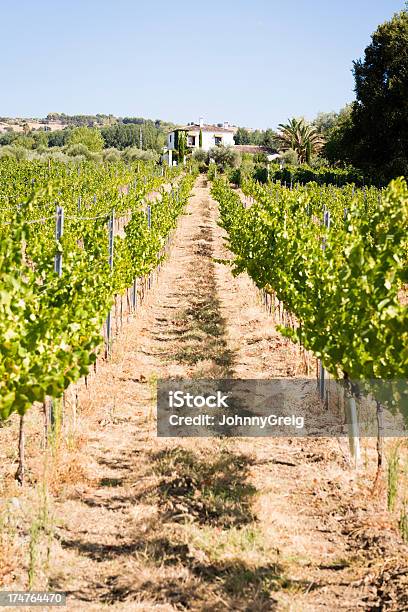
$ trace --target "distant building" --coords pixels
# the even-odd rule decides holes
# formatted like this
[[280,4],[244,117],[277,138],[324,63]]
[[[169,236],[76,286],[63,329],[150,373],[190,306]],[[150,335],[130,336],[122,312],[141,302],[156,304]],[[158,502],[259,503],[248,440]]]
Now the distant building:
[[179,132],[185,132],[187,136],[187,147],[192,150],[200,148],[200,131],[202,135],[202,143],[201,147],[205,152],[216,146],[234,146],[234,141],[233,137],[236,129],[229,126],[228,121],[221,125],[214,125],[204,124],[203,120],[201,117],[198,124],[192,124],[177,128],[168,133],[167,140],[167,149],[165,152],[164,157],[169,164],[172,165],[173,151],[177,150],[177,143]]

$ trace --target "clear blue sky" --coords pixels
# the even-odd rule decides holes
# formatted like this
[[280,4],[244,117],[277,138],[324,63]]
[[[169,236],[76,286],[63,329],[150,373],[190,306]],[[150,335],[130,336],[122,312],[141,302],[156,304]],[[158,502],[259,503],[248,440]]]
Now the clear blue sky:
[[371,34],[379,24],[404,7],[404,0],[209,0],[202,2],[191,0],[2,0],[1,5],[0,55],[2,59],[0,75],[0,116],[43,116],[52,111],[79,114],[111,113],[121,116],[141,116],[183,122],[197,120],[201,114],[208,122],[225,121],[255,127],[274,127],[289,117],[303,115],[311,119],[320,111],[338,110],[353,98],[352,60],[362,56]]

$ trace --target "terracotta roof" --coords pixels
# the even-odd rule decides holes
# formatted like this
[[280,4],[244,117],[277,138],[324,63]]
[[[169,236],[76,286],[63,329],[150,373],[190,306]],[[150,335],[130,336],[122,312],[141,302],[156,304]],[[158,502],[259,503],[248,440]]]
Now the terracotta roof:
[[274,153],[277,151],[274,149],[269,147],[252,145],[236,145],[235,144],[234,149],[238,151],[243,152],[255,154],[260,153]]
[[181,130],[191,132],[195,132],[199,133],[200,129],[204,132],[229,133],[234,133],[235,129],[231,127],[227,128],[221,127],[214,125],[210,125],[206,124],[201,126],[197,124],[188,125],[176,128],[170,132]]

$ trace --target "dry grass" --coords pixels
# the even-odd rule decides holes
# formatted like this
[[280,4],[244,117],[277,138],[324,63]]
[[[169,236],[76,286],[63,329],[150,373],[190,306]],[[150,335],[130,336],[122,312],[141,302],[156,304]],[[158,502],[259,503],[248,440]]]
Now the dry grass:
[[11,498],[4,508],[4,505],[0,511],[0,587],[6,586],[12,583],[13,575],[16,566],[21,560],[21,555],[18,549],[16,536],[17,532],[16,512],[19,508],[19,501],[15,498]]

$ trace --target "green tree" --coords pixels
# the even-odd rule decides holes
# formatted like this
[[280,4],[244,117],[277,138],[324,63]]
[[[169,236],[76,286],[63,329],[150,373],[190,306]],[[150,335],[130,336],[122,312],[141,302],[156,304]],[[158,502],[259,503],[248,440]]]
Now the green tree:
[[178,130],[178,147],[179,163],[184,163],[184,158],[186,154],[187,146],[187,141],[186,132],[182,130]]
[[32,137],[34,140],[34,145],[36,149],[46,147],[48,147],[48,138],[46,132],[42,131],[37,131],[32,133]]
[[19,134],[15,140],[13,142],[14,145],[19,147],[23,147],[26,149],[31,149],[33,148],[35,144],[35,140],[34,139],[31,135],[23,134]]
[[90,159],[92,155],[91,151],[87,148],[87,146],[82,143],[78,143],[76,144],[72,144],[67,146],[65,150],[66,154],[73,157],[78,156],[83,156],[87,159]]
[[199,147],[201,150],[203,143],[203,134],[201,129],[200,128],[199,135]]
[[[148,149],[151,150],[157,149],[158,137],[160,132],[155,126],[153,121],[149,120],[142,125],[143,145],[143,149],[146,150]],[[160,147],[158,149],[160,152]]]
[[246,129],[241,127],[240,126],[234,136],[234,140],[235,144],[240,145],[246,145],[251,144],[251,136],[250,132]]
[[11,131],[10,132],[6,132],[2,134],[0,134],[0,145],[3,146],[12,144],[16,139],[19,135],[15,132]]
[[240,145],[247,145],[264,146],[270,148],[275,149],[277,145],[277,135],[272,129],[268,128],[266,131],[258,129],[251,131],[240,126],[234,136],[234,140],[235,144]]
[[323,145],[323,139],[317,130],[313,125],[307,123],[303,118],[299,119],[293,118],[286,124],[279,124],[279,130],[278,139],[283,150],[293,149],[298,154],[299,163],[310,163],[312,155],[318,153],[321,149]]
[[139,126],[131,123],[127,124],[120,123],[109,127],[102,128],[101,132],[106,148],[116,148],[122,150],[129,147],[136,147],[139,143]]
[[314,120],[312,124],[322,136],[326,137],[335,126],[338,123],[339,113],[331,112],[320,112]]
[[71,130],[70,128],[64,128],[66,129],[53,131],[48,133],[48,146],[51,147],[57,146],[60,147],[64,146],[67,143]]
[[352,159],[355,164],[376,174],[380,173],[388,179],[398,175],[408,174],[408,11],[404,10],[396,15],[389,21],[379,26],[372,36],[372,41],[365,51],[364,59],[354,62],[356,101],[353,105],[352,114],[351,149]]
[[84,145],[91,151],[97,152],[102,150],[104,145],[104,140],[99,129],[95,128],[81,127],[76,127],[70,131],[67,144],[71,145],[82,144]]
[[101,132],[106,148],[115,148],[123,150],[129,147],[135,147],[140,148],[140,133],[142,134],[143,150],[153,150],[160,152],[165,143],[166,137],[163,127],[157,128],[153,121],[135,120],[133,121],[127,120],[113,125],[102,128]]
[[250,139],[250,143],[249,144],[257,146],[263,146],[263,141],[265,136],[265,132],[261,130],[255,130],[251,132],[249,132]]
[[351,149],[351,134],[353,125],[352,118],[352,105],[348,104],[339,113],[335,114],[335,118],[330,121],[330,125],[326,124],[322,129],[325,137],[325,142],[322,153],[332,164],[340,162],[351,163],[352,158]]
[[261,146],[264,146],[272,149],[276,149],[278,145],[278,139],[277,135],[275,131],[269,128],[264,132],[262,133]]

